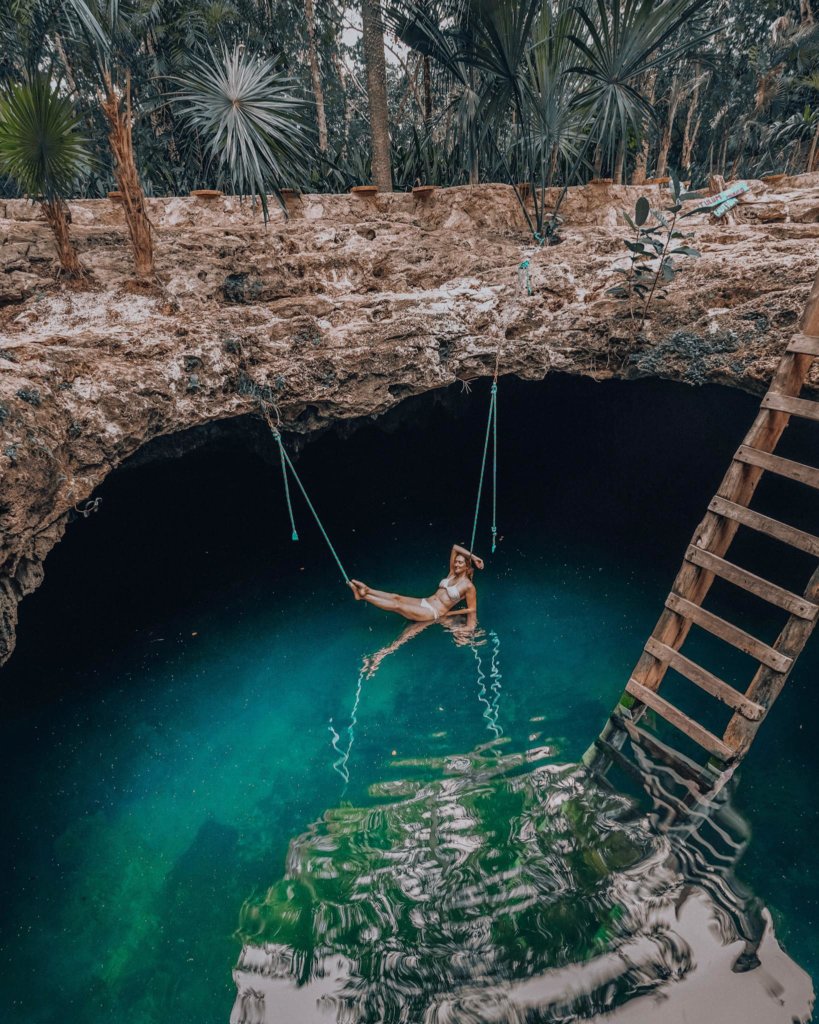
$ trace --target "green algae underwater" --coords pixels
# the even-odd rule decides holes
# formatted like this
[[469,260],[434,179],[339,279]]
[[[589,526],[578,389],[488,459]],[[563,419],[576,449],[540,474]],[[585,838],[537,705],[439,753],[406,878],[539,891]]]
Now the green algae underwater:
[[[441,626],[430,627],[365,670],[402,631],[399,619],[353,601],[298,498],[299,544],[292,544],[272,442],[251,423],[230,427],[178,460],[136,460],[101,487],[101,511],[74,524],[46,564],[46,582],[21,608],[18,649],[5,671],[2,1004],[14,1022],[223,1022],[266,1018],[274,999],[287,1020],[571,1020],[629,1008],[639,996],[691,971],[692,957],[666,917],[668,898],[680,899],[685,845],[670,845],[633,794],[589,781],[577,763],[602,727],[654,622],[687,542],[757,406],[753,397],[714,387],[696,389],[653,381],[601,384],[554,375],[540,383],[500,382],[500,546],[477,581],[481,635],[469,644]],[[329,432],[305,447],[297,465],[350,573],[376,586],[425,595],[445,571],[450,544],[468,539],[488,397],[479,384],[469,396],[453,390],[411,401],[344,438]],[[756,923],[771,912],[792,992],[801,968],[819,981],[817,807],[814,797],[819,755],[810,726],[816,714],[819,649],[813,640],[741,770],[730,811],[751,833],[727,890]],[[575,968],[586,977],[547,1013],[524,986]],[[805,566],[764,545],[745,554],[784,585],[796,585]],[[769,498],[786,504],[789,521],[809,529],[819,510],[797,491]],[[771,635],[767,611],[721,591],[716,600],[738,604],[744,627]],[[733,652],[709,646],[707,666],[729,680],[748,668]],[[816,435],[786,440],[810,463]],[[649,936],[653,953],[639,961],[637,939]],[[476,547],[488,553],[488,519]]]

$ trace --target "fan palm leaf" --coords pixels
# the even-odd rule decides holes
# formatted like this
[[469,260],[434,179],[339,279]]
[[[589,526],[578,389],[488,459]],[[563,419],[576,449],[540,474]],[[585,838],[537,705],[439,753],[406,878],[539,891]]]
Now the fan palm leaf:
[[278,71],[272,59],[257,56],[237,44],[231,51],[224,47],[218,53],[209,49],[206,58],[192,58],[190,72],[175,79],[181,88],[171,97],[181,115],[205,140],[210,156],[217,162],[220,173],[240,194],[258,195],[267,216],[267,187],[279,188],[285,181],[296,179],[312,155],[311,134],[307,124],[308,103],[296,94],[294,82]]
[[710,0],[667,0],[659,5],[653,0],[595,0],[589,5],[578,4],[577,12],[585,30],[571,36],[581,59],[568,70],[583,77],[585,84],[575,97],[576,106],[587,108],[593,113],[596,137],[609,147],[631,127],[638,129],[645,116],[653,117],[655,111],[636,88],[641,76],[661,63],[665,64],[690,51],[710,37],[716,29],[689,32],[684,30],[693,17],[707,6]]
[[59,95],[45,76],[37,76],[27,83],[9,85],[0,95],[0,171],[12,177],[20,189],[33,197],[57,198],[66,195],[90,168],[90,161],[88,144],[80,129],[79,119],[70,99]]

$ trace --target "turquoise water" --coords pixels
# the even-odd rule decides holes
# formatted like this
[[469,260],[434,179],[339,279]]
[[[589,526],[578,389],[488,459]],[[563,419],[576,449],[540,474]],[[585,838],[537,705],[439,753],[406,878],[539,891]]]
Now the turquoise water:
[[[427,629],[385,657],[369,679],[361,664],[400,635],[398,619],[352,601],[302,508],[299,545],[291,545],[275,468],[252,453],[267,441],[248,427],[176,462],[158,462],[116,474],[103,489],[98,516],[72,524],[65,542],[48,559],[46,584],[22,608],[19,649],[4,674],[9,710],[3,724],[4,810],[2,999],[14,1021],[227,1022],[237,994],[231,974],[243,944],[280,934],[282,880],[337,816],[350,815],[352,833],[389,798],[417,798],[459,772],[489,800],[482,837],[500,860],[514,847],[502,822],[530,812],[551,844],[511,859],[542,895],[564,868],[574,896],[533,928],[528,945],[539,964],[592,958],[626,928],[599,886],[614,872],[645,858],[655,842],[618,798],[582,790],[571,770],[605,721],[669,588],[685,543],[753,414],[754,400],[730,392],[642,382],[606,386],[556,378],[537,385],[506,381],[501,393],[501,546],[478,581],[482,643],[462,646],[440,626]],[[485,397],[449,395],[445,401],[415,402],[344,441],[328,434],[309,445],[299,463],[351,573],[375,585],[425,595],[445,571],[449,544],[467,539]],[[819,754],[809,726],[817,712],[819,651],[813,642],[745,765],[734,801],[754,833],[737,873],[770,910],[787,953],[819,981],[816,779]],[[548,831],[543,811],[559,779],[588,811],[585,825]],[[506,978],[534,968],[510,953]],[[776,559],[777,571],[796,576],[804,567]],[[816,516],[816,506],[799,505],[794,516]],[[527,763],[532,782],[511,784]]]

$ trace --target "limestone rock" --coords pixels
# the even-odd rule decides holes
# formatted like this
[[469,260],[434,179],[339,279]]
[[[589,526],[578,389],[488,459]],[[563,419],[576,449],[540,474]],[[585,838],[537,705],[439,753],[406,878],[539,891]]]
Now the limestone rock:
[[424,201],[410,193],[375,196],[305,195],[288,201],[288,219],[271,196],[268,225],[256,204],[233,197],[148,199],[148,211],[156,229],[157,287],[149,293],[135,287],[122,209],[109,199],[71,202],[72,235],[94,282],[88,290],[73,290],[56,278],[51,238],[36,206],[19,199],[0,204],[0,661],[12,652],[17,601],[40,583],[45,555],[61,536],[67,520],[112,470],[154,438],[258,411],[260,395],[279,409],[285,429],[306,435],[331,424],[382,413],[405,397],[491,372],[501,345],[501,371],[537,380],[552,370],[605,377],[654,375],[695,384],[713,381],[760,393],[796,325],[816,267],[814,238],[819,234],[819,173],[787,179],[774,189],[755,181],[750,200],[731,223],[715,224],[702,214],[685,223],[703,257],[686,262],[676,283],[654,304],[639,342],[627,307],[607,294],[628,258],[622,239],[630,234],[621,214],[642,194],[659,206],[664,196],[659,186],[571,188],[561,210],[563,242],[547,249],[534,246],[514,190],[505,184],[439,189]]

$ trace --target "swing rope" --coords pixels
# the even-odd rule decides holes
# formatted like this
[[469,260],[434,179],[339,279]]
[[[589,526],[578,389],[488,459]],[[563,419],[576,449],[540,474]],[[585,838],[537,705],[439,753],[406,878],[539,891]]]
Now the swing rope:
[[278,438],[281,450],[287,465],[300,490],[341,573],[345,583],[349,583],[349,578],[333,545],[307,493],[305,488],[290,459],[279,436]]
[[281,462],[282,474],[286,501],[291,527],[291,538],[294,542],[299,540],[298,534],[296,528],[291,498],[286,465],[284,448],[281,436],[278,430],[274,430],[274,436],[278,443]]
[[267,407],[264,402],[260,402],[262,415],[278,444],[283,474],[285,494],[291,525],[293,542],[298,540],[287,475],[288,468],[296,482],[342,575],[345,583],[349,583],[349,578],[317,512],[309,497],[305,488],[286,450],[277,424],[273,420]]
[[[500,354],[501,349],[499,344],[496,354],[493,379],[490,391],[490,400],[477,495],[470,546],[470,552],[474,549],[491,435],[493,443],[492,464],[492,495],[491,552],[495,554],[497,546],[497,474],[498,452],[497,401]],[[265,403],[260,401],[261,412],[278,445],[282,472],[285,496],[291,528],[291,540],[299,541],[288,478],[288,470],[292,475],[340,571],[345,583],[349,583],[350,579],[308,494],[286,450],[277,422],[274,422]]]
[[497,402],[500,350],[500,344],[497,350],[492,384],[490,391],[490,401],[476,503],[470,547],[470,551],[474,551],[481,500],[489,448],[490,434],[493,438],[492,522],[491,527],[492,545],[491,550],[494,555],[497,545]]
[[495,380],[493,384],[494,391],[492,405],[493,427],[493,467],[492,496],[491,553],[495,554],[497,543],[497,445],[498,439],[497,416],[497,381]]

